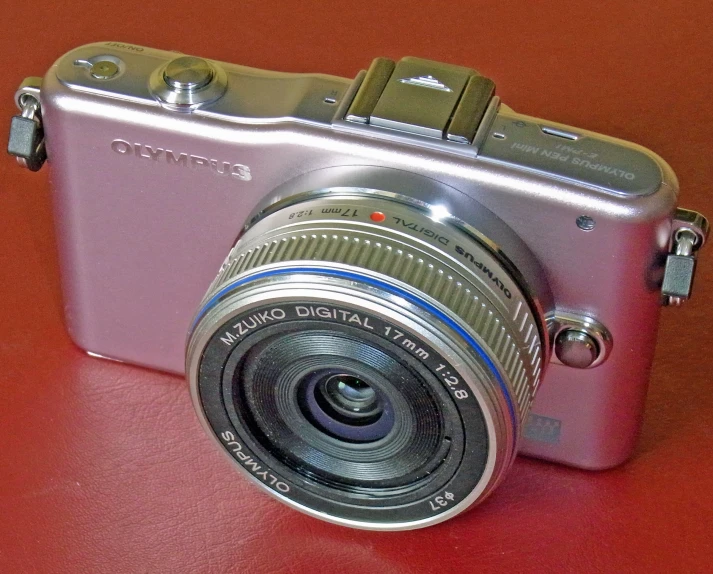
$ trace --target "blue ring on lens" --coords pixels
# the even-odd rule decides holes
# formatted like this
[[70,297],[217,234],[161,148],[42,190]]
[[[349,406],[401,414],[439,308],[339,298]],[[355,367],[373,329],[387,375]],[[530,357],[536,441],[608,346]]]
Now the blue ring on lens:
[[379,288],[397,295],[435,315],[460,335],[476,352],[488,367],[498,383],[505,398],[515,431],[515,436],[518,436],[518,422],[511,394],[494,363],[475,339],[464,329],[439,309],[427,301],[416,296],[397,286],[375,278],[348,271],[319,267],[288,267],[254,273],[229,284],[212,296],[200,310],[191,327],[191,332],[200,320],[226,293],[249,282],[273,276],[294,273],[316,273],[329,276],[334,276],[368,284]]

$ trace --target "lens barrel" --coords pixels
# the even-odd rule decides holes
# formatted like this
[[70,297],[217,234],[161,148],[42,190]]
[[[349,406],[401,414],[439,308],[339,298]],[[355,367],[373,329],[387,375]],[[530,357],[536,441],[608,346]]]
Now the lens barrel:
[[359,528],[394,530],[427,526],[454,516],[487,496],[503,477],[516,454],[518,437],[538,385],[547,351],[544,320],[517,271],[489,240],[465,231],[456,218],[435,209],[360,189],[342,189],[326,194],[307,195],[274,209],[252,225],[236,244],[201,305],[190,334],[187,355],[187,370],[194,403],[203,425],[244,474],[284,502],[315,517]]

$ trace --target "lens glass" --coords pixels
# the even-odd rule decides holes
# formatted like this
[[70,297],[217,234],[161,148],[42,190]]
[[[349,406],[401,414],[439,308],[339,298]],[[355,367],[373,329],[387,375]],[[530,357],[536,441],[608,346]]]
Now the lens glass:
[[326,399],[335,412],[344,415],[357,425],[359,420],[370,415],[375,411],[380,412],[376,391],[365,382],[356,376],[345,374],[330,375],[325,381],[319,383],[318,387],[322,396]]
[[380,391],[366,383],[363,377],[342,372],[336,373],[329,369],[310,372],[298,388],[300,408],[306,419],[330,436],[347,441],[358,443],[374,441],[384,438],[394,427],[394,411],[389,399]]
[[288,325],[263,329],[250,337],[236,349],[230,362],[233,378],[229,397],[236,422],[247,421],[253,434],[268,448],[286,463],[330,484],[359,487],[377,483],[385,487],[403,486],[427,475],[439,466],[451,445],[443,410],[433,389],[432,375],[404,354],[385,348],[379,341],[367,339],[353,328],[308,321],[299,321]]

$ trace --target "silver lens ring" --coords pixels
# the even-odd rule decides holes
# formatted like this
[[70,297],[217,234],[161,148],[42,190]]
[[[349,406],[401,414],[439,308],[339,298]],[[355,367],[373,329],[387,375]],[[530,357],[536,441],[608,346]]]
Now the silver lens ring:
[[[541,339],[541,318],[529,307],[520,287],[483,245],[406,204],[354,195],[314,199],[271,214],[253,226],[236,245],[204,300],[189,338],[187,368],[195,405],[204,426],[245,474],[289,505],[325,520],[362,528],[389,530],[417,528],[445,520],[484,498],[500,482],[515,456],[520,428],[534,395],[545,353]],[[441,410],[442,434],[432,445],[410,445],[408,432],[392,432],[372,444],[358,444],[368,464],[332,445],[334,437],[294,437],[305,425],[298,402],[298,383],[277,382],[288,390],[271,411],[254,397],[268,395],[255,384],[239,382],[236,372],[226,377],[226,366],[244,373],[265,373],[277,381],[280,373],[263,366],[270,361],[250,363],[251,348],[278,349],[287,335],[299,346],[299,337],[308,341],[338,341],[343,346],[361,338],[375,357],[380,352],[404,366],[431,396],[430,410]],[[289,471],[310,464],[291,451],[306,452],[307,446],[348,459],[343,468],[355,467],[354,474],[341,476],[334,465],[312,467],[309,477],[319,483],[306,495]],[[394,443],[424,450],[403,456],[404,473],[414,477],[413,483],[403,484],[394,468],[384,470],[367,456],[369,449],[388,448],[401,452],[387,441],[394,434]],[[372,374],[375,390],[389,394],[397,404],[405,387],[382,389],[378,375]],[[219,422],[211,405],[238,405]],[[484,444],[480,459],[468,460],[466,454],[477,441]],[[274,418],[285,418],[284,428],[261,431]],[[300,360],[284,358],[285,370],[299,372]],[[399,421],[417,426],[402,407]],[[331,339],[324,339],[323,326],[329,324]],[[266,444],[265,433],[280,441]],[[406,465],[416,456],[423,464]],[[426,405],[427,397],[413,401]],[[256,464],[265,474],[255,474]]]

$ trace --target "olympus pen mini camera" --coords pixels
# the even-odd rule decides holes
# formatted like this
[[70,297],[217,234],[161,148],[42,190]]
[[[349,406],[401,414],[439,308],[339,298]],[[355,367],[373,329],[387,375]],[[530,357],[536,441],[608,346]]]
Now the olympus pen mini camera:
[[323,75],[274,73],[110,41],[83,46],[61,57],[43,78],[27,78],[16,95],[22,113],[13,119],[8,150],[33,171],[50,159],[67,328],[78,345],[91,354],[186,375],[201,424],[241,473],[288,505],[322,519],[359,528],[392,530],[422,527],[448,519],[486,498],[502,480],[518,453],[588,469],[617,466],[632,453],[641,420],[661,304],[679,304],[689,297],[698,252],[709,227],[703,215],[677,207],[678,183],[670,167],[654,153],[631,143],[515,113],[494,95],[494,83],[471,69],[419,59],[377,59],[353,80]]

